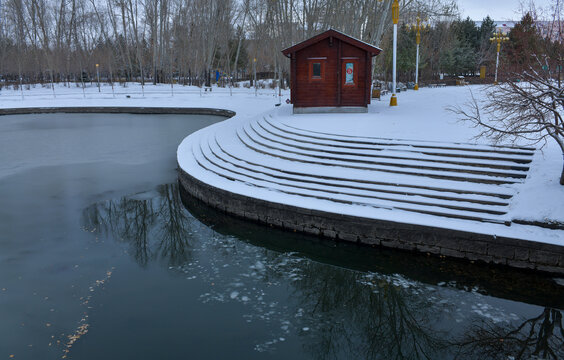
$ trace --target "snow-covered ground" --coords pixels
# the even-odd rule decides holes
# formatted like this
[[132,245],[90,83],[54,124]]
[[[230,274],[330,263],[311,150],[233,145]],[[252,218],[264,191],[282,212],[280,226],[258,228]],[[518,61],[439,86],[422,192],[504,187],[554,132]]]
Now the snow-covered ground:
[[[34,85],[28,90],[15,90],[11,87],[0,90],[0,108],[88,106],[175,107],[207,107],[231,110],[242,116],[252,115],[273,108],[278,101],[278,91],[273,89],[259,89],[255,95],[255,90],[242,87],[230,89],[213,87],[211,92],[194,86],[170,85],[163,84],[155,85],[146,85],[142,88],[139,84],[128,83],[125,87],[116,83],[113,90],[109,84],[102,84],[99,92],[96,84],[88,84],[84,90],[71,82],[70,87],[55,83],[55,91],[49,86]],[[289,97],[288,91],[283,91],[282,102]]]
[[[339,213],[393,221],[435,226],[564,245],[564,231],[517,224],[511,221],[564,222],[564,188],[558,184],[561,167],[561,155],[554,143],[536,151],[527,144],[517,144],[519,148],[492,147],[487,139],[473,139],[480,131],[459,120],[445,107],[466,102],[469,95],[469,87],[446,87],[399,93],[399,107],[389,107],[387,99],[372,102],[367,114],[319,114],[293,115],[291,106],[284,104],[278,108],[259,113],[252,119],[238,116],[200,131],[187,138],[179,147],[178,156],[180,166],[191,175],[207,183],[239,194],[297,206]],[[479,87],[473,87],[474,94],[481,92]]]
[[[522,154],[498,154],[490,147],[487,139],[472,139],[479,131],[456,119],[445,107],[464,103],[468,99],[469,87],[427,88],[398,94],[399,107],[388,107],[389,97],[372,103],[367,114],[324,114],[292,115],[292,107],[284,102],[290,96],[286,91],[280,100],[275,89],[260,89],[256,95],[254,89],[240,88],[214,88],[210,94],[196,87],[161,85],[146,85],[130,84],[126,87],[102,85],[100,93],[94,84],[84,90],[72,84],[70,88],[58,84],[54,90],[38,85],[22,91],[4,88],[0,92],[0,108],[68,106],[126,106],[207,107],[232,110],[238,113],[235,117],[197,132],[185,139],[179,148],[178,159],[181,166],[193,176],[226,190],[289,204],[347,214],[509,236],[564,245],[564,231],[514,224],[507,226],[501,223],[516,220],[564,223],[564,188],[558,184],[562,158],[559,149],[552,143],[530,155],[525,149]],[[532,159],[532,163],[523,165],[526,179],[513,178],[512,161]],[[240,181],[225,180],[221,172],[235,174]],[[479,93],[481,87],[472,87],[474,94]],[[482,160],[484,153],[492,155],[490,159]],[[474,216],[487,222],[475,221]],[[275,106],[281,100],[282,106]]]

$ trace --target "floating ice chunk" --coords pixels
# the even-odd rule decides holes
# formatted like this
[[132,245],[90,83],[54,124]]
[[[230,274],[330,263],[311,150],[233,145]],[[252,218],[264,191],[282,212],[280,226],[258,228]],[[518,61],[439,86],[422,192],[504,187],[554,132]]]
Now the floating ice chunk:
[[232,293],[231,291],[230,298],[233,299],[234,299],[238,297],[239,293],[240,292],[234,291]]

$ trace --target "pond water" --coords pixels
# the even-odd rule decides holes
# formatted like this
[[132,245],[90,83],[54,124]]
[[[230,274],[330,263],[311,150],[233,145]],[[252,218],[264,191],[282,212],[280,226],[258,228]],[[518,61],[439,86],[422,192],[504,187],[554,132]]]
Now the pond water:
[[175,148],[185,136],[222,118],[208,116],[71,114],[47,114],[0,117],[0,359],[208,359],[231,358],[258,359],[378,359],[446,358],[473,359],[564,358],[562,319],[564,304],[564,280],[511,270],[328,241],[243,222],[208,208],[179,190],[176,180]]

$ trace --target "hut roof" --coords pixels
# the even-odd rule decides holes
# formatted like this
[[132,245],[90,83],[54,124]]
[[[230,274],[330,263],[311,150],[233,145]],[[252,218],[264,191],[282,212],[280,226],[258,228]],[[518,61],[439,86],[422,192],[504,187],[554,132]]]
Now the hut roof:
[[282,50],[282,53],[289,58],[291,54],[312,45],[325,39],[329,37],[333,37],[354,46],[365,50],[373,56],[377,55],[383,50],[370,44],[352,37],[334,29],[330,29],[309,39],[305,40],[286,49]]

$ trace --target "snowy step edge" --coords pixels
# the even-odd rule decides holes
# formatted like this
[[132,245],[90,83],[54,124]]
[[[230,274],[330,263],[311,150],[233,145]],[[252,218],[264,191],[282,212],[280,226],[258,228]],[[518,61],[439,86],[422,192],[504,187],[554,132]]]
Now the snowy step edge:
[[487,167],[497,169],[520,171],[529,171],[529,165],[523,165],[523,162],[530,163],[533,158],[506,158],[478,156],[469,157],[467,154],[458,154],[454,152],[435,153],[431,153],[418,150],[400,149],[393,149],[381,146],[379,147],[351,146],[351,144],[329,142],[315,141],[305,137],[291,135],[283,132],[274,127],[267,121],[263,121],[257,120],[256,122],[261,128],[272,136],[290,141],[297,144],[310,144],[319,147],[325,151],[350,155],[366,156],[378,158],[405,160],[414,160],[435,163],[443,163],[466,166],[481,167]]
[[[508,204],[498,205],[486,205],[467,202],[461,199],[457,199],[453,201],[450,199],[435,199],[435,201],[431,201],[423,195],[397,194],[390,196],[378,195],[382,193],[368,190],[360,190],[357,192],[344,191],[342,187],[338,187],[332,184],[323,184],[317,183],[316,187],[305,185],[303,181],[273,176],[270,174],[247,168],[228,160],[216,151],[210,143],[202,152],[209,162],[222,169],[231,173],[268,184],[273,184],[286,187],[318,192],[327,194],[356,197],[364,199],[370,199],[409,204],[420,206],[445,208],[452,210],[465,211],[475,213],[484,213],[494,215],[502,215],[507,214],[507,210]],[[221,165],[209,157],[212,156],[221,162]],[[209,150],[209,155],[205,152]]]
[[[319,164],[327,166],[339,166],[344,168],[359,169],[377,172],[383,172],[440,179],[481,183],[498,184],[510,184],[521,183],[522,181],[512,178],[502,178],[491,176],[484,177],[471,174],[462,175],[458,176],[431,170],[425,172],[414,169],[411,171],[406,171],[413,168],[403,168],[407,170],[399,170],[383,166],[363,166],[351,164],[350,162],[323,157],[318,157],[304,154],[294,151],[279,149],[273,146],[258,142],[253,138],[242,128],[243,134],[237,128],[237,137],[248,147],[258,152],[287,160],[299,162]],[[287,153],[292,153],[297,156],[290,157],[286,156]],[[243,140],[243,136],[249,139],[247,141]],[[252,146],[249,142],[256,144],[258,146]],[[257,148],[262,146],[262,150]],[[322,160],[332,160],[331,162]]]
[[[325,185],[343,188],[360,190],[378,193],[394,194],[412,196],[420,196],[429,198],[472,203],[494,206],[508,206],[512,195],[496,193],[496,194],[457,189],[441,188],[435,188],[405,184],[379,182],[337,177],[329,177],[325,174],[313,173],[312,172],[306,173],[289,170],[279,166],[278,168],[245,160],[232,154],[223,148],[215,137],[215,144],[209,146],[212,148],[216,148],[224,155],[230,158],[229,162],[235,162],[249,171],[253,171],[262,173],[272,177],[313,184]],[[398,187],[405,189],[404,191],[398,190]],[[502,201],[499,199],[505,199],[508,201]],[[222,155],[221,159],[226,159]]]
[[[256,187],[267,191],[286,194],[288,195],[319,200],[324,200],[347,205],[363,206],[380,209],[393,210],[397,210],[422,214],[456,219],[470,221],[476,221],[486,223],[504,224],[506,225],[510,223],[506,216],[490,217],[481,217],[474,214],[461,211],[449,211],[445,212],[426,209],[408,208],[400,206],[389,206],[373,203],[366,203],[325,196],[315,196],[306,192],[284,190],[279,188],[275,189],[269,186],[263,186],[253,182],[246,181],[239,179],[231,174],[227,174],[210,168],[214,165],[208,161],[205,163],[200,159],[195,156],[195,160],[201,168],[222,178],[242,184],[248,187]],[[222,188],[229,191],[234,189]]]
[[327,133],[300,128],[281,122],[281,124],[290,129],[303,132],[305,137],[309,133],[311,137],[316,134],[329,136],[329,139],[336,141],[349,141],[359,143],[371,143],[386,142],[387,145],[400,145],[404,143],[411,146],[416,146],[430,148],[443,148],[465,150],[467,145],[473,146],[468,151],[490,151],[496,153],[502,153],[528,155],[532,155],[536,149],[531,147],[525,147],[506,145],[498,145],[498,146],[482,144],[477,144],[458,142],[448,142],[428,140],[420,140],[400,139],[373,137],[347,135]]
[[527,175],[526,172],[515,172],[500,170],[479,169],[475,167],[455,166],[450,166],[446,164],[443,166],[433,166],[422,164],[418,159],[399,161],[371,161],[364,157],[354,156],[340,156],[319,150],[315,149],[309,150],[303,150],[304,147],[288,145],[282,142],[263,136],[253,128],[252,124],[247,124],[242,128],[254,142],[273,149],[305,156],[349,163],[364,164],[391,168],[416,169],[424,171],[458,173],[502,178],[525,179]]
[[[311,154],[321,153],[322,154],[330,154],[340,159],[362,163],[384,165],[402,167],[416,167],[422,169],[445,171],[463,170],[470,173],[479,174],[498,174],[498,176],[504,176],[518,178],[525,178],[529,167],[523,167],[491,164],[485,163],[469,163],[457,161],[453,161],[448,158],[437,157],[433,159],[422,157],[409,157],[389,156],[367,151],[358,152],[344,151],[338,151],[326,146],[320,145],[314,147],[306,146],[302,143],[292,139],[276,137],[257,122],[255,127],[251,122],[247,126],[256,134],[263,139],[277,144],[302,151]],[[381,159],[377,161],[369,160],[374,158]]]
[[[277,168],[289,173],[314,175],[320,173],[324,177],[343,179],[360,183],[418,188],[442,191],[448,191],[460,193],[478,193],[488,196],[510,199],[515,193],[515,187],[521,183],[505,183],[501,184],[481,183],[427,177],[410,174],[400,174],[385,172],[378,172],[371,169],[342,167],[331,164],[308,161],[295,161],[295,157],[281,157],[281,155],[272,155],[257,151],[241,141],[238,136],[216,133],[217,142],[233,156],[243,161],[254,160],[257,166],[272,167],[268,164],[276,164]],[[233,137],[237,141],[230,141]]]

